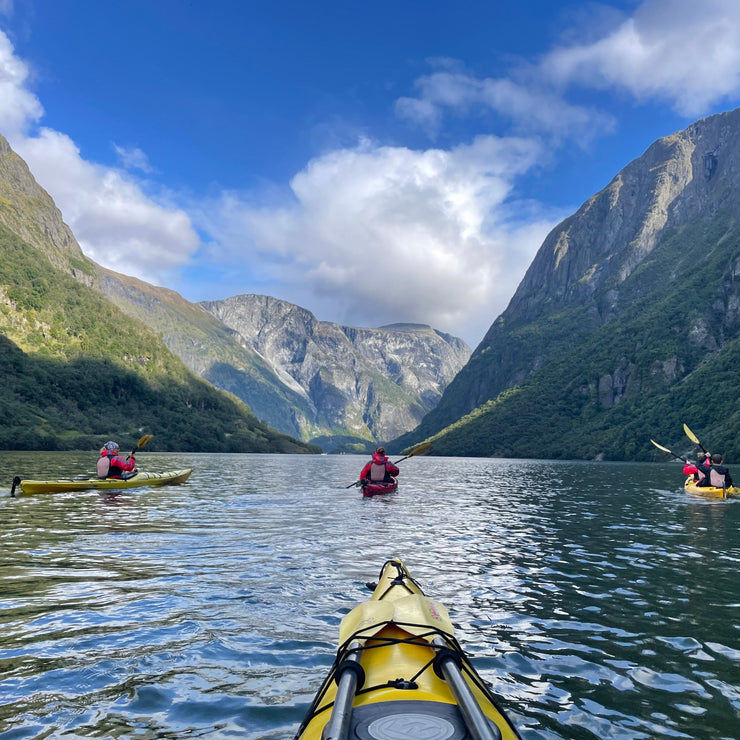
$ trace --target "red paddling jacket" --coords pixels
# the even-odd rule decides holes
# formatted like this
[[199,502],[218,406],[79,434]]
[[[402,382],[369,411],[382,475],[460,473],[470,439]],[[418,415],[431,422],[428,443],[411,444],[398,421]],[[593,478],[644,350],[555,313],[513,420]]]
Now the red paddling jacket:
[[398,467],[394,464],[385,456],[381,455],[376,452],[372,455],[372,460],[365,465],[360,475],[361,480],[368,479],[374,481],[389,481],[393,476],[397,476],[400,472]]
[[101,451],[101,457],[97,464],[97,470],[98,478],[110,478],[119,479],[123,477],[123,473],[133,471],[137,465],[135,459],[132,455],[129,460],[125,460],[112,452],[103,448]]

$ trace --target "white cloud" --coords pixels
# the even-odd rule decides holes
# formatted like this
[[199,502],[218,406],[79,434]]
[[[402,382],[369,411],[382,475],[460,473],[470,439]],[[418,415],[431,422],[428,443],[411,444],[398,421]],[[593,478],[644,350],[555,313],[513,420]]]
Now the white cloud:
[[554,50],[545,57],[541,66],[543,74],[563,85],[579,85],[601,89],[622,89],[641,101],[665,101],[683,116],[698,116],[727,98],[736,98],[740,92],[740,3],[734,0],[647,0],[636,11],[634,15],[597,41],[583,45],[573,45]]
[[539,74],[533,75],[531,70],[520,70],[517,80],[512,77],[477,79],[459,65],[446,60],[438,61],[444,68],[415,80],[418,97],[402,97],[396,103],[396,111],[399,116],[420,125],[434,138],[446,111],[458,116],[470,114],[480,110],[489,110],[512,122],[519,131],[528,133],[541,132],[561,138],[566,136],[582,140],[589,139],[598,132],[610,131],[614,124],[611,116],[587,107],[568,104],[550,81],[545,86]]
[[282,282],[285,292],[281,297],[312,308],[316,314],[325,301],[344,308],[342,322],[372,326],[397,321],[424,322],[453,333],[479,337],[502,310],[553,221],[519,223],[511,219],[515,205],[508,204],[514,179],[534,166],[541,152],[535,140],[497,138],[488,136],[449,151],[431,150],[419,152],[397,147],[382,147],[369,142],[313,160],[291,182],[295,202],[282,208],[255,208],[232,193],[210,208],[209,228],[225,251],[220,258],[236,264],[248,258],[251,268],[264,280]]
[[128,170],[138,170],[146,174],[151,174],[154,170],[149,161],[146,153],[137,147],[123,147],[118,145],[114,145],[114,149],[123,167]]
[[29,78],[29,68],[24,62],[15,56],[13,47],[7,36],[0,31],[0,130],[9,140],[18,138],[26,133],[29,125],[40,120],[43,114],[43,109],[38,99],[25,87]]
[[[593,107],[567,103],[566,96],[569,88],[580,87],[590,89],[626,92],[640,102],[668,103],[681,115],[695,117],[708,113],[711,106],[740,97],[740,4],[735,0],[645,0],[626,21],[615,13],[593,15],[593,28],[579,28],[590,41],[583,43],[573,42],[574,34],[568,34],[569,42],[549,52],[535,65],[513,65],[502,77],[481,79],[466,71],[460,63],[446,59],[431,60],[435,71],[418,79],[415,84],[417,96],[398,99],[395,110],[399,116],[422,126],[434,138],[446,115],[469,115],[486,109],[512,121],[519,131],[536,132],[583,141],[611,131],[616,123],[610,115]],[[607,18],[613,24],[608,28],[604,25]]]
[[[13,47],[7,36],[0,31],[0,131],[28,165],[36,180],[50,193],[85,253],[103,266],[159,284],[165,282],[170,271],[185,262],[198,247],[199,240],[184,210],[159,203],[149,197],[137,182],[120,170],[91,163],[83,159],[76,144],[64,134],[43,127],[34,136],[29,131],[43,116],[43,108],[35,95],[27,89],[29,70],[26,64],[17,58]],[[149,165],[143,151],[119,149],[119,155],[127,155],[129,165],[145,168]]]
[[183,263],[198,246],[198,239],[185,211],[159,205],[145,195],[139,186],[119,171],[84,161],[72,140],[63,134],[42,128],[38,136],[24,139],[14,145],[41,185],[50,192],[85,253],[100,264],[123,273],[161,284],[171,270]]

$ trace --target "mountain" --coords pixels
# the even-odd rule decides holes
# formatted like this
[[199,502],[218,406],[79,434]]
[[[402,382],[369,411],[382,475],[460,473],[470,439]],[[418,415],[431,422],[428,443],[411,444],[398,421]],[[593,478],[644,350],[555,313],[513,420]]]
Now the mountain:
[[101,268],[85,257],[49,195],[37,184],[23,160],[14,153],[5,139],[0,137],[0,410],[0,449],[98,449],[102,441],[113,436],[124,446],[135,443],[143,431],[155,434],[147,449],[240,452],[316,452],[320,451],[272,428],[255,417],[240,399],[217,389],[194,374],[163,343],[159,336],[141,321],[127,316],[101,295]]
[[132,277],[126,276],[96,265],[96,275],[100,292],[125,313],[140,320],[160,335],[169,349],[182,360],[189,369],[215,386],[231,393],[245,402],[256,416],[281,432],[301,438],[302,428],[297,419],[312,416],[314,412],[304,395],[284,382],[265,359],[241,341],[238,335],[201,306],[188,301],[174,291],[154,286]]
[[[228,392],[228,401],[249,417],[249,429],[256,425],[282,449],[291,437],[319,444],[327,451],[366,451],[377,443],[413,429],[440,398],[444,389],[470,356],[470,349],[463,341],[421,325],[397,325],[375,329],[362,329],[321,322],[303,308],[265,296],[242,296],[198,305],[189,302],[177,293],[107,269],[86,258],[49,195],[38,186],[25,163],[0,136],[0,222],[26,246],[20,249],[33,265],[6,274],[7,286],[17,279],[16,293],[28,278],[46,284],[57,283],[54,294],[64,312],[70,311],[65,290],[79,291],[76,286],[49,273],[43,279],[30,275],[47,266],[107,299],[102,305],[86,293],[83,302],[92,316],[105,316],[111,337],[121,332],[114,325],[120,323],[135,334],[144,333],[149,344],[163,342],[167,349],[185,365],[167,374],[192,382],[185,368],[215,387]],[[32,355],[27,331],[15,332],[0,319],[0,330],[22,348],[26,358]],[[189,439],[187,445],[233,445],[235,437],[229,433],[222,441],[211,425],[208,441]],[[59,344],[54,351],[67,359],[73,351],[82,357],[92,344],[88,341],[81,346]],[[101,338],[106,333],[95,326],[96,349],[105,356],[113,347]],[[43,430],[43,445],[50,444],[61,418]],[[14,301],[11,309],[26,318],[28,306]],[[138,371],[151,372],[152,363],[138,362]],[[43,310],[53,310],[43,290]],[[111,311],[108,302],[133,320]],[[44,259],[32,256],[31,248],[42,253]],[[48,325],[64,321],[59,313]],[[169,444],[179,444],[170,432]],[[78,414],[75,424],[85,427]],[[114,353],[117,362],[128,362]],[[261,440],[258,449],[267,449]]]
[[433,438],[435,454],[550,458],[640,460],[656,458],[650,438],[686,453],[696,451],[681,431],[686,421],[707,448],[724,453],[726,459],[740,459],[740,442],[737,438],[740,410],[740,109],[698,121],[687,128],[657,141],[547,236],[505,311],[497,318],[467,363],[417,429],[393,442],[398,447]]
[[190,303],[175,292],[96,266],[98,289],[125,313],[141,320],[161,336],[168,347],[195,373],[246,402],[256,415],[278,430],[321,446],[327,452],[366,452],[376,444],[414,428],[441,397],[443,390],[469,358],[471,350],[464,341],[422,325],[399,324],[375,329],[362,329],[319,321],[306,309],[269,296],[247,295],[197,304]]
[[[470,356],[470,347],[462,340],[419,324],[396,324],[374,329],[351,327],[319,320],[308,310],[272,297],[256,295],[240,295],[219,301],[201,302],[202,307],[237,334],[242,345],[251,348],[267,361],[288,388],[301,396],[304,405],[295,408],[290,420],[301,428],[301,437],[321,445],[325,451],[365,451],[377,441],[385,441],[415,427],[427,412],[434,408],[448,384]],[[228,388],[244,399],[239,390],[229,385],[225,370],[217,385]]]

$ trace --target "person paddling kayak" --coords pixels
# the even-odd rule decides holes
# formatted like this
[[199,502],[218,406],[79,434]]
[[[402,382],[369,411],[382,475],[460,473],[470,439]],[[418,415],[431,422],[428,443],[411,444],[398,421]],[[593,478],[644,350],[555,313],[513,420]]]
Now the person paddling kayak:
[[697,465],[698,471],[704,474],[704,478],[697,483],[697,486],[702,487],[730,488],[734,484],[728,468],[722,465],[723,461],[722,455],[716,453],[711,455],[707,452],[705,460]]
[[136,471],[136,461],[133,452],[127,461],[119,456],[120,448],[119,444],[114,441],[107,441],[101,450],[101,456],[97,463],[97,475],[99,479],[122,479],[128,477],[125,473]]
[[362,470],[360,477],[360,481],[391,481],[393,477],[398,476],[399,472],[399,468],[387,458],[383,447],[378,447],[372,457],[371,461],[366,464]]

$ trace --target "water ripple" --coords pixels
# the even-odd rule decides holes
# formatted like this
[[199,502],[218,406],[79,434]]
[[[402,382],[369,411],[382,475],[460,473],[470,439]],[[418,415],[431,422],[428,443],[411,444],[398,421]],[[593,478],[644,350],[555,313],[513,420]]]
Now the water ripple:
[[[448,606],[460,640],[526,740],[704,738],[739,740],[740,686],[736,565],[740,556],[737,502],[696,500],[682,491],[678,466],[420,458],[404,460],[398,494],[365,500],[351,487],[365,459],[350,456],[148,455],[151,470],[194,465],[195,473],[187,486],[117,494],[86,493],[0,499],[3,526],[0,660],[3,700],[0,710],[0,740],[58,737],[221,738],[287,740],[292,736],[333,657],[341,618],[369,593],[366,587],[388,557],[401,556],[428,593]],[[0,468],[38,477],[73,475],[90,461],[83,455],[0,453]]]

